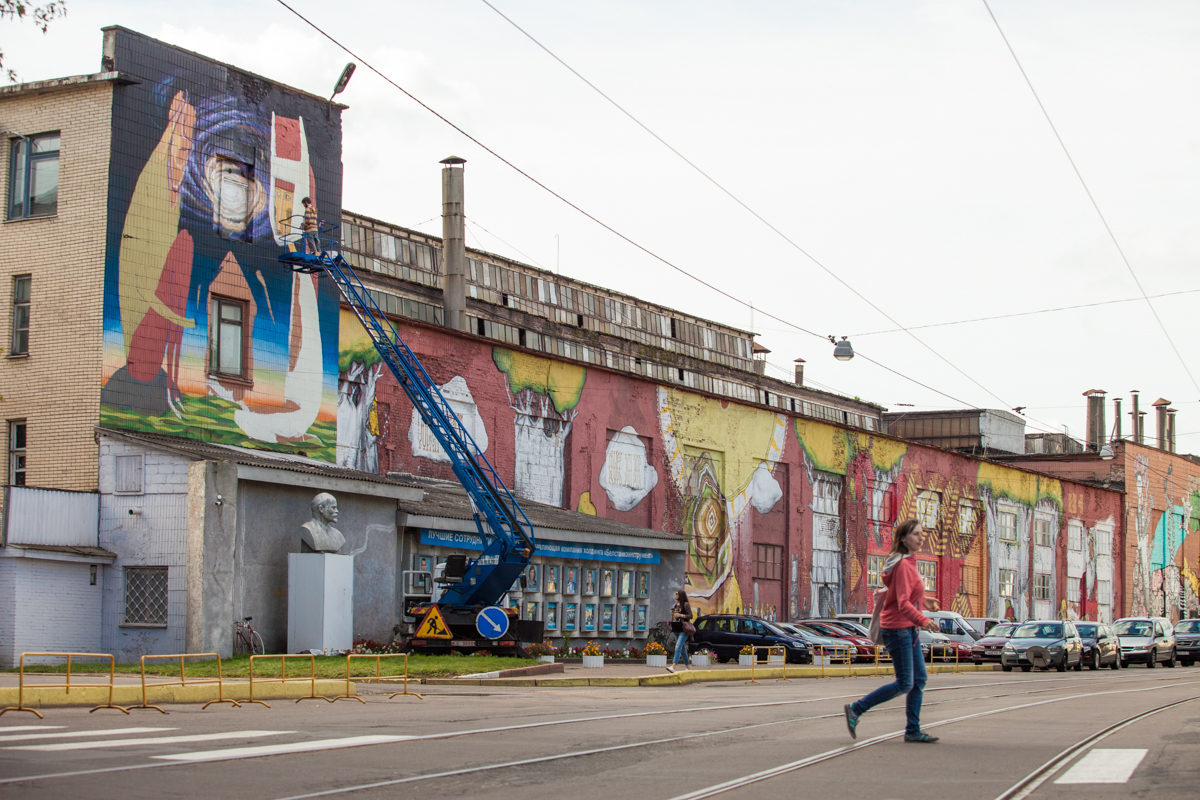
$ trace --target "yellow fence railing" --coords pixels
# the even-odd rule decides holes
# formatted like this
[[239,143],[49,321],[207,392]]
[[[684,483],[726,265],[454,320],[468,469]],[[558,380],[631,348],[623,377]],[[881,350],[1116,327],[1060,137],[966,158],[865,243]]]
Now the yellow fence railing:
[[[113,694],[115,670],[115,658],[109,654],[59,652],[29,652],[21,654],[19,673],[18,705],[0,709],[0,716],[9,711],[22,711],[35,714],[39,719],[43,718],[42,714],[36,710],[24,706],[25,692],[25,657],[43,657],[66,658],[66,683],[40,683],[32,684],[37,688],[65,689],[68,695],[72,688],[105,688],[109,690],[107,703],[92,708],[89,713],[105,708],[112,708],[128,714],[128,709],[113,704]],[[109,664],[108,683],[71,683],[71,672],[73,659],[107,659]]]
[[785,646],[753,646],[753,657],[751,661],[751,678],[744,683],[762,684],[755,677],[755,668],[758,661],[759,651],[766,651],[766,663],[768,667],[775,666],[781,666],[783,670],[783,676],[776,679],[776,682],[784,681],[791,682],[791,679],[786,677],[787,654]]
[[[249,665],[249,698],[247,702],[264,705],[269,708],[269,704],[263,701],[254,699],[254,690],[255,684],[279,683],[280,684],[309,682],[311,687],[309,695],[298,698],[297,703],[307,699],[318,699],[333,702],[330,698],[316,694],[315,656],[311,654],[251,655]],[[255,660],[278,660],[280,664],[280,678],[255,678]],[[287,659],[306,659],[310,660],[309,676],[288,678],[287,673]]]
[[[382,683],[386,681],[398,681],[403,680],[403,690],[389,694],[389,699],[399,696],[413,696],[423,699],[422,695],[408,691],[408,654],[401,653],[387,654],[357,654],[351,653],[346,655],[346,693],[332,698],[331,702],[343,699],[354,699],[366,704],[362,698],[350,693],[351,683],[351,665],[352,659],[375,659],[376,673],[374,677],[356,677],[357,682],[367,682]],[[395,659],[404,658],[404,670],[402,674],[390,675],[381,675],[381,664],[383,659]]]
[[[147,659],[156,660],[179,659],[180,679],[176,681],[155,681],[151,686],[160,687],[207,685],[216,684],[218,688],[218,699],[205,703],[202,710],[215,703],[229,703],[236,707],[241,707],[241,703],[231,699],[224,698],[222,669],[220,655],[216,653],[198,653],[194,654],[146,655],[141,657],[141,674],[142,704],[129,707],[133,709],[152,709],[167,713],[161,706],[147,703],[147,684],[146,663]],[[198,658],[215,658],[217,665],[217,678],[193,678],[189,681],[186,674],[186,659],[195,659]]]

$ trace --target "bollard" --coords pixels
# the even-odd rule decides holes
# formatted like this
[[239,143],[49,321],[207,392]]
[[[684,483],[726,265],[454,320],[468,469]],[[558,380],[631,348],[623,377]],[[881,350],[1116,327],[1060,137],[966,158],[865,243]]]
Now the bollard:
[[9,711],[22,711],[33,713],[41,720],[44,716],[35,709],[24,707],[24,663],[26,656],[51,657],[65,657],[67,670],[65,684],[38,684],[38,688],[65,688],[67,695],[71,689],[71,670],[72,658],[79,657],[108,659],[110,663],[109,683],[105,684],[75,683],[74,688],[102,688],[107,685],[109,692],[108,704],[93,707],[89,713],[104,708],[113,708],[128,714],[128,709],[112,704],[115,670],[115,658],[110,654],[55,652],[29,652],[21,654],[19,669],[19,683],[18,706],[0,709],[0,716]]
[[185,658],[216,658],[218,675],[216,679],[193,679],[190,685],[213,684],[218,684],[218,699],[207,702],[202,706],[202,710],[215,703],[229,703],[236,707],[241,707],[241,703],[223,697],[223,683],[221,659],[218,653],[199,653],[197,654],[148,655],[141,657],[142,704],[130,707],[130,709],[152,709],[157,710],[164,714],[169,713],[157,705],[148,704],[145,666],[147,659],[173,659],[178,658],[180,663],[180,678],[179,682],[159,683],[155,686],[184,686],[188,685],[185,668]]
[[[256,659],[278,659],[281,663],[281,677],[277,679],[273,678],[260,679],[258,683],[278,683],[285,684],[289,682],[311,681],[310,695],[298,698],[296,702],[298,703],[305,699],[320,699],[332,702],[328,697],[315,695],[315,656],[311,654],[297,654],[293,655],[281,654],[279,655],[251,655],[249,666],[249,698],[247,702],[260,704],[270,708],[269,704],[263,701],[254,699],[253,695],[255,682],[254,671],[254,663]],[[289,679],[286,675],[286,662],[288,658],[308,658],[310,662],[310,677]]]
[[[423,699],[422,695],[408,691],[408,654],[404,653],[382,654],[357,654],[351,653],[347,655],[346,674],[346,694],[332,698],[331,703],[341,699],[355,699],[364,704],[365,700],[358,696],[350,694],[351,676],[351,658],[358,658],[365,659],[372,658],[376,659],[376,676],[372,678],[360,678],[360,682],[372,682],[379,683],[386,680],[404,679],[404,691],[391,693],[389,699],[402,695],[413,696]],[[404,675],[397,675],[381,676],[381,659],[404,657]]]

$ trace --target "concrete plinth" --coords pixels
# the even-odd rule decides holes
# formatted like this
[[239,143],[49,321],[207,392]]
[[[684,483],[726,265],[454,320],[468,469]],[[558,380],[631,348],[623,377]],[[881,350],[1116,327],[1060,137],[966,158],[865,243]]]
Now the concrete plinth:
[[349,650],[353,643],[353,557],[328,553],[290,553],[288,560],[288,637],[287,652],[292,653],[310,650]]

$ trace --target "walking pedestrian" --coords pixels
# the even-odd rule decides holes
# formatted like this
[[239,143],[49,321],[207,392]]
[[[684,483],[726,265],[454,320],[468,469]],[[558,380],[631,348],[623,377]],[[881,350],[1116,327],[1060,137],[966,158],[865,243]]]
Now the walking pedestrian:
[[923,614],[922,606],[936,611],[937,602],[933,599],[925,600],[925,585],[912,556],[919,548],[923,537],[923,528],[917,520],[909,519],[897,526],[894,533],[892,547],[881,575],[885,588],[876,594],[876,603],[882,602],[879,621],[882,638],[892,660],[896,680],[875,690],[857,701],[844,707],[846,723],[852,738],[856,738],[856,729],[861,715],[873,707],[906,693],[906,724],[904,742],[931,743],[939,739],[920,731],[920,713],[927,676],[919,635],[920,630],[938,631],[938,624]]
[[320,254],[320,247],[318,239],[319,226],[318,217],[318,211],[314,201],[306,197],[301,200],[304,209],[302,225],[302,232],[305,243],[305,253]]
[[672,664],[667,667],[668,672],[675,672],[675,665],[682,661],[686,668],[690,671],[690,659],[687,649],[687,644],[690,634],[695,630],[691,623],[693,613],[685,591],[681,589],[677,591],[675,596],[676,602],[672,609],[672,614],[671,628],[676,637],[676,644]]

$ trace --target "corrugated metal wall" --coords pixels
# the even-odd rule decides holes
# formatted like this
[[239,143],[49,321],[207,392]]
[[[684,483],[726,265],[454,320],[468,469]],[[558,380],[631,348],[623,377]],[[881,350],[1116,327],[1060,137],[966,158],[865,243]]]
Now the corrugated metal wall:
[[4,543],[10,544],[98,547],[99,495],[95,493],[63,491],[14,486],[6,488]]

